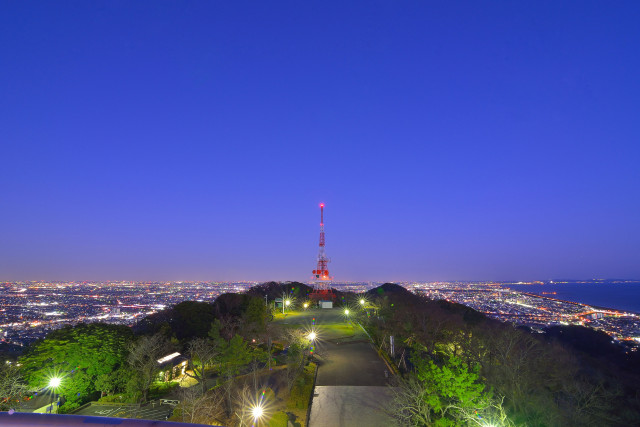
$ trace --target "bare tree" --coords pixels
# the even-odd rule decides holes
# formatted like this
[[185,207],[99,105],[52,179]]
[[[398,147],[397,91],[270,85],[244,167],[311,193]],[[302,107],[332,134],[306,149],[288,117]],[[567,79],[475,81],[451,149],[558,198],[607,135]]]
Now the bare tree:
[[264,330],[261,334],[261,339],[264,343],[266,352],[267,362],[267,366],[270,371],[271,369],[271,364],[273,356],[273,338],[278,334],[278,330],[274,324],[268,321],[265,326]]
[[621,420],[615,419],[609,414],[609,410],[613,407],[614,401],[622,395],[622,391],[616,387],[610,389],[605,386],[604,382],[591,383],[584,378],[577,378],[572,381],[568,381],[563,384],[563,390],[573,408],[570,421],[576,425],[593,426],[621,424]]
[[6,411],[12,409],[17,409],[22,401],[24,396],[29,392],[28,388],[18,368],[15,363],[8,363],[0,361],[0,411]]
[[399,425],[408,426],[431,425],[432,421],[431,413],[432,409],[427,403],[427,399],[428,392],[420,382],[412,375],[405,379],[397,377],[395,387],[392,388],[394,397],[388,410],[389,414],[397,421]]
[[237,395],[236,400],[237,404],[234,413],[238,420],[237,419],[238,426],[242,426],[246,424],[250,416],[250,412],[249,407],[251,403],[249,387],[245,384],[244,386],[237,391]]
[[227,370],[222,373],[223,381],[225,381],[221,384],[221,388],[224,392],[224,394],[226,405],[226,412],[229,417],[233,414],[233,406],[232,393],[234,386],[235,382],[234,380],[234,376],[232,372]]
[[288,389],[291,390],[296,379],[304,367],[305,357],[305,352],[308,342],[302,331],[296,330],[288,330],[285,335],[285,339],[289,344],[287,352],[287,381]]
[[521,406],[527,401],[527,397],[540,382],[536,370],[536,363],[540,358],[541,346],[534,338],[512,327],[503,327],[490,337],[489,346],[490,350],[487,356],[490,360],[484,364],[488,378],[492,378],[494,383],[501,394],[506,395],[511,406],[516,410],[522,410]]
[[204,338],[196,338],[189,343],[188,352],[189,370],[192,372],[185,371],[186,375],[197,380],[201,387],[201,393],[203,394],[207,391],[206,382],[206,368],[212,365],[214,359],[218,354],[218,349],[215,343],[211,340]]
[[192,386],[194,387],[181,388],[178,393],[180,404],[177,408],[177,412],[179,412],[183,422],[192,423],[208,423],[213,421],[220,425],[224,424],[224,411],[223,404],[224,400],[217,392],[201,393],[200,387]]
[[503,406],[504,397],[497,399],[491,399],[486,402],[486,406],[477,409],[466,407],[459,407],[455,408],[459,414],[460,420],[470,426],[484,427],[488,426],[503,427],[513,427],[517,426],[514,422],[510,420]]
[[160,334],[150,336],[143,336],[130,345],[130,352],[128,358],[128,362],[135,371],[137,376],[136,389],[141,393],[142,401],[146,401],[150,387],[155,380],[160,370],[161,366],[158,360],[167,353],[168,343],[164,336]]
[[256,392],[251,390],[251,389],[246,383],[242,387],[237,389],[234,401],[236,404],[234,408],[235,422],[236,420],[238,426],[241,426],[264,425],[258,422],[258,419],[254,418],[253,409],[258,406],[262,406],[263,403]]

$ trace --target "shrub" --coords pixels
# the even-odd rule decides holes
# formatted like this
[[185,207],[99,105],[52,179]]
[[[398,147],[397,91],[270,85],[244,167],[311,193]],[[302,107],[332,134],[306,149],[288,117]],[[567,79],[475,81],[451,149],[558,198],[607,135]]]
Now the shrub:
[[295,381],[290,393],[289,399],[287,405],[289,408],[296,409],[306,409],[309,403],[309,402],[313,387],[313,382],[315,370],[315,364],[311,363],[305,367],[303,371]]
[[138,396],[133,395],[129,394],[116,394],[112,395],[102,396],[97,402],[110,403],[136,403],[138,400]]
[[269,421],[269,426],[272,427],[287,427],[289,418],[287,414],[281,411],[274,414]]

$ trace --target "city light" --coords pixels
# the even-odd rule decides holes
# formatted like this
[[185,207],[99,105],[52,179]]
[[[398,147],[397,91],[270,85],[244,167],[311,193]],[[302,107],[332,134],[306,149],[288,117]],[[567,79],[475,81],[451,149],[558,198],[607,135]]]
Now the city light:
[[347,315],[348,316],[350,312],[349,309],[345,309],[344,311],[345,315]]
[[317,334],[313,331],[311,332],[307,335],[307,337],[310,341],[314,341],[317,337]]
[[[143,317],[185,300],[212,300],[223,293],[241,293],[254,286],[255,282],[204,283],[190,282],[107,282],[32,282],[27,286],[19,282],[5,283],[5,288],[0,293],[0,337],[3,341],[20,346],[27,346],[38,339],[42,339],[51,330],[75,324],[80,317],[86,323],[98,322],[130,326]],[[605,332],[617,340],[626,344],[634,343],[633,351],[640,347],[640,316],[635,313],[589,306],[585,303],[560,300],[551,288],[537,294],[510,289],[509,285],[490,282],[468,283],[446,282],[408,282],[400,284],[413,292],[435,300],[445,300],[465,305],[497,320],[526,325],[539,332],[547,325],[582,325]],[[348,315],[343,311],[342,315],[350,319],[352,313],[377,309],[374,300],[366,292],[371,285],[365,283],[349,284],[348,290],[354,292],[354,299]],[[299,305],[306,310],[314,309],[314,304],[307,299],[297,302],[290,293],[285,292],[278,300],[283,315],[287,315]],[[46,315],[53,310],[66,314],[59,316]],[[538,286],[536,281],[524,285]],[[36,318],[29,317],[34,309]]]

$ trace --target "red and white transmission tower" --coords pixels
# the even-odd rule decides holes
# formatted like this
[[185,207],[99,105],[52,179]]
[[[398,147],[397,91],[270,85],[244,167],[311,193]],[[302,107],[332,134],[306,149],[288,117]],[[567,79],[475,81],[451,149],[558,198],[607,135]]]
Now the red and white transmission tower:
[[331,281],[334,278],[329,276],[328,264],[331,260],[326,256],[325,249],[325,237],[323,215],[324,204],[320,203],[321,217],[319,243],[319,250],[317,260],[317,265],[315,270],[312,271],[313,275],[312,279],[315,283],[314,291],[310,296],[311,298],[318,299],[335,298],[335,294],[326,286],[326,283]]

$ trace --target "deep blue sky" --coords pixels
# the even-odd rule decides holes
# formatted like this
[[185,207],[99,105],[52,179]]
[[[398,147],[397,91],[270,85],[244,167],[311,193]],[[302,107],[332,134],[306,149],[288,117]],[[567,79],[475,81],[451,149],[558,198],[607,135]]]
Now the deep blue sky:
[[337,280],[508,280],[611,277],[640,279],[640,1],[354,2],[128,1],[2,1],[0,12],[0,279],[307,280],[315,266],[320,202],[326,202],[327,254],[334,259],[329,268]]

